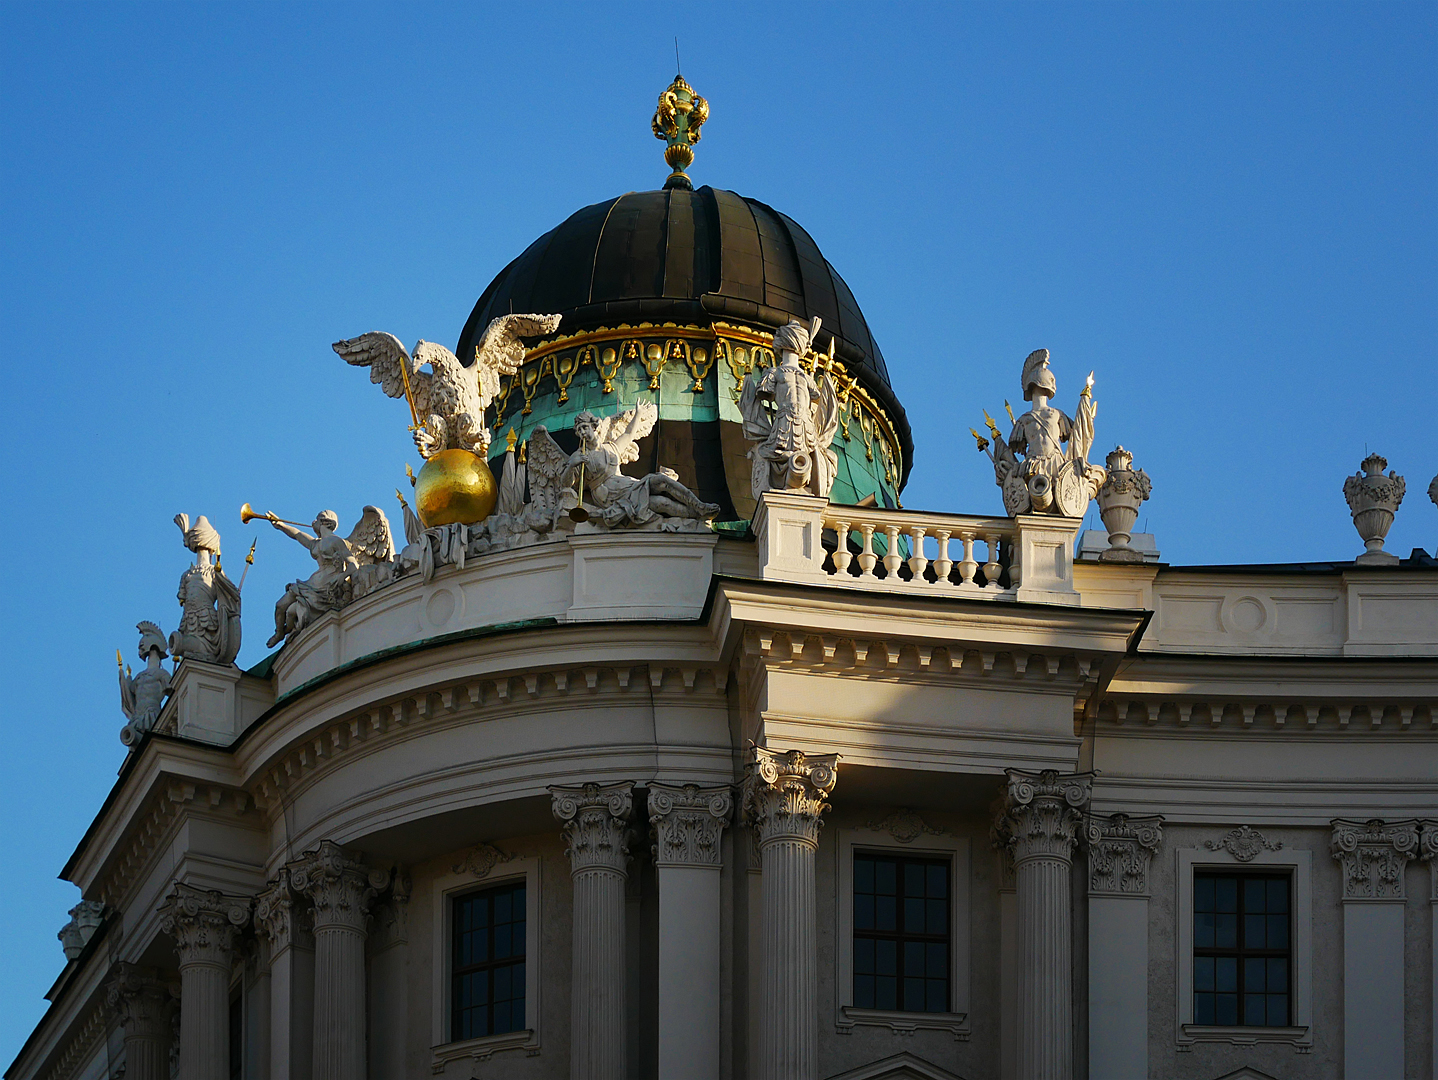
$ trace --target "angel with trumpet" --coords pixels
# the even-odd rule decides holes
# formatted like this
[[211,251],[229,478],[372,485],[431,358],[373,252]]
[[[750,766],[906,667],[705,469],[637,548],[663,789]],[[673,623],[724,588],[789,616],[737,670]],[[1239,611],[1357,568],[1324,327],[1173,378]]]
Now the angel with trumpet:
[[[629,526],[677,530],[684,521],[706,522],[719,512],[719,505],[704,502],[678,480],[677,473],[667,467],[639,478],[624,475],[620,466],[639,460],[638,442],[652,431],[659,417],[655,404],[643,400],[630,409],[602,419],[585,410],[575,418],[573,430],[581,445],[573,454],[566,454],[542,426],[535,428],[528,444],[528,474],[532,500],[560,511],[580,505],[583,515],[574,515],[578,521],[590,516],[584,502],[589,504],[602,525],[609,528]],[[578,495],[566,489],[578,482]]]

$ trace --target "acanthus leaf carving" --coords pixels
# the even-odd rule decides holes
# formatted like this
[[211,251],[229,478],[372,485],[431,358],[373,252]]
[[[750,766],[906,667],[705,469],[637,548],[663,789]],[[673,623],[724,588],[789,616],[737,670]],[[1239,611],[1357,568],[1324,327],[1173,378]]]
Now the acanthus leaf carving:
[[182,883],[176,883],[162,907],[161,929],[175,939],[182,967],[191,964],[228,965],[240,930],[248,924],[250,917],[250,901],[246,898],[227,896],[217,890],[206,890]]
[[481,842],[466,850],[451,867],[451,872],[455,874],[468,874],[478,880],[487,877],[496,866],[512,861],[515,857],[512,853],[508,853],[487,842]]
[[1414,819],[1388,823],[1379,818],[1366,820],[1334,819],[1330,853],[1343,866],[1344,900],[1378,899],[1405,899],[1404,868],[1419,852],[1418,820]]
[[1117,813],[1107,817],[1092,814],[1085,823],[1085,839],[1088,846],[1090,870],[1090,892],[1099,894],[1142,895],[1147,893],[1147,874],[1150,862],[1162,839],[1162,817],[1157,815],[1138,817]]
[[752,748],[743,786],[742,809],[745,822],[754,831],[760,850],[769,843],[782,840],[796,841],[816,847],[824,813],[830,809],[826,801],[837,780],[838,755],[808,755],[798,750],[779,752],[756,746]]
[[348,856],[338,844],[327,839],[288,866],[292,888],[307,896],[313,905],[315,930],[344,929],[365,933],[369,904],[390,882],[390,871],[371,868],[362,861]]
[[632,807],[633,783],[628,781],[610,784],[588,783],[576,786],[550,786],[553,815],[564,824],[562,830],[573,875],[592,870],[606,870],[626,875],[628,858],[628,828]]
[[1082,808],[1088,804],[1093,773],[1062,774],[1055,770],[1032,772],[1011,769],[1006,771],[1007,784],[1002,797],[1001,810],[991,830],[996,845],[1005,848],[1011,853],[1015,866],[1029,858],[1048,857],[1070,861],[1083,820]]
[[900,807],[882,819],[868,822],[866,828],[877,831],[887,832],[899,844],[909,844],[922,835],[932,835],[937,836],[948,835],[947,830],[928,825],[918,813],[908,807]]
[[657,866],[720,866],[722,862],[721,839],[733,807],[733,793],[728,785],[706,787],[694,784],[676,785],[650,783],[648,805],[653,840],[652,851]]

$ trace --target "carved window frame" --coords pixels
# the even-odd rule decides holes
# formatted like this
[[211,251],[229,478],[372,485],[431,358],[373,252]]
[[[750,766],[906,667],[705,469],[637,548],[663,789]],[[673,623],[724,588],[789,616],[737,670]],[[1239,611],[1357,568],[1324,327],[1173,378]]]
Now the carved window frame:
[[[531,1056],[538,1053],[541,1043],[540,1033],[543,960],[541,949],[541,859],[537,857],[517,857],[498,864],[488,874],[448,873],[436,878],[433,887],[432,920],[432,1070],[440,1074],[450,1062],[470,1058],[479,1063],[500,1050],[525,1049]],[[450,1039],[453,945],[451,907],[456,897],[522,881],[526,887],[526,975],[525,1000],[526,1028],[457,1042]]]
[[[1221,849],[1216,851],[1195,847],[1176,850],[1175,943],[1175,1038],[1180,1049],[1191,1049],[1195,1043],[1228,1043],[1238,1045],[1261,1043],[1291,1043],[1301,1054],[1313,1051],[1312,851],[1295,849],[1263,850],[1243,862]],[[1228,872],[1241,871],[1288,872],[1291,881],[1290,914],[1291,923],[1292,1027],[1202,1026],[1192,1023],[1193,995],[1194,876],[1198,870]]]
[[[850,1034],[856,1026],[884,1027],[899,1035],[921,1029],[949,1031],[956,1040],[967,1041],[970,1036],[970,843],[968,838],[946,835],[924,835],[909,843],[901,843],[888,832],[864,828],[837,830],[837,903],[835,999],[836,1003],[835,1026],[839,1034]],[[853,1006],[853,866],[855,851],[897,856],[950,860],[950,1013],[936,1013],[859,1009]]]

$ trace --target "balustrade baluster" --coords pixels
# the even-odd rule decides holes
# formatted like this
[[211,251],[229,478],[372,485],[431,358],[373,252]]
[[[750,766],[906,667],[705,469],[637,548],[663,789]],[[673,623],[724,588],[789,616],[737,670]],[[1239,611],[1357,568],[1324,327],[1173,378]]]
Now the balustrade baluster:
[[904,561],[899,553],[898,539],[900,530],[898,524],[890,524],[885,526],[885,531],[887,539],[887,550],[883,561],[888,578],[893,578]]
[[846,574],[852,560],[852,554],[849,550],[848,544],[850,528],[850,523],[846,521],[837,521],[835,525],[837,540],[837,545],[833,559],[837,574]]
[[863,576],[873,577],[873,571],[877,561],[877,557],[873,549],[873,534],[875,526],[872,522],[865,522],[860,525],[862,536],[862,550],[858,557],[860,568]]
[[965,531],[960,533],[963,549],[960,565],[961,587],[976,587],[974,581],[978,564],[974,558],[973,550],[975,541],[975,533]]
[[996,590],[1000,589],[999,578],[1002,568],[998,560],[999,556],[999,535],[988,532],[983,538],[986,544],[988,553],[988,560],[984,565],[987,583],[985,587],[991,589]]
[[912,573],[914,582],[922,582],[929,560],[923,555],[923,543],[926,531],[923,527],[913,526],[910,531],[913,550],[908,565]]
[[937,557],[933,564],[937,582],[947,584],[949,575],[953,564],[949,557],[949,542],[952,533],[948,530],[936,530]]

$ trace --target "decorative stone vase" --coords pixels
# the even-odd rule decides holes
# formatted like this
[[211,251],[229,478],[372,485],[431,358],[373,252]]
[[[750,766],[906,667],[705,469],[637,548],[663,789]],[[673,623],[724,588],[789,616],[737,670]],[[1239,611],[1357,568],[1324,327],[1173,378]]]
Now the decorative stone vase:
[[1130,547],[1131,531],[1142,502],[1149,498],[1151,491],[1151,480],[1142,469],[1132,470],[1132,453],[1119,446],[1106,457],[1107,478],[1096,494],[1102,520],[1109,533],[1109,548],[1100,554],[1100,561],[1142,563],[1143,555]]
[[1373,452],[1361,464],[1361,472],[1347,478],[1343,490],[1356,527],[1367,549],[1355,559],[1356,563],[1366,565],[1391,565],[1400,562],[1398,557],[1383,550],[1384,540],[1405,493],[1405,481],[1392,470],[1384,477],[1383,472],[1389,462],[1380,455]]

